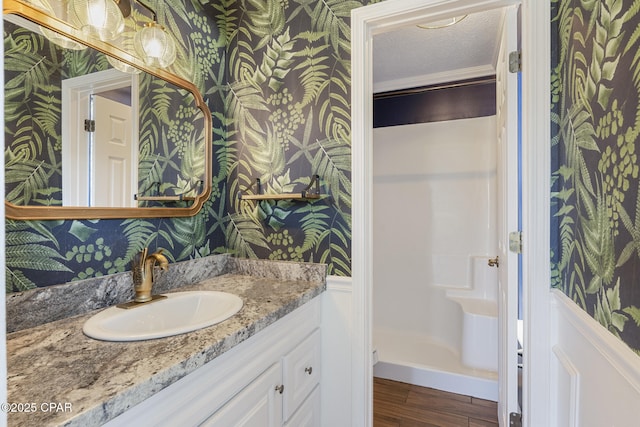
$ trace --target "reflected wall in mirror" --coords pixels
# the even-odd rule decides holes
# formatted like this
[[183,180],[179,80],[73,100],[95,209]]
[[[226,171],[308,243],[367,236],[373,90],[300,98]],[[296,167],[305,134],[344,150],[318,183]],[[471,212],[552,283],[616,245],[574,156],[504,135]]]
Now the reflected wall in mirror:
[[5,57],[5,173],[7,216],[19,212],[18,218],[93,218],[183,216],[196,214],[209,192],[210,174],[211,117],[198,92],[177,77],[170,83],[151,72],[124,73],[112,67],[113,60],[94,48],[62,48],[45,37],[37,25],[12,15],[5,15],[4,39]]

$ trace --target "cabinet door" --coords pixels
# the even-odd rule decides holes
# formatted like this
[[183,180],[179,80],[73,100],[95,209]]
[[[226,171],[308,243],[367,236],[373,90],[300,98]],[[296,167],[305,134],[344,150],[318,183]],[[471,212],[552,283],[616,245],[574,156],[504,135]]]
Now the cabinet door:
[[297,410],[286,424],[286,427],[320,427],[320,386],[317,386],[311,394]]
[[200,426],[215,427],[274,427],[282,425],[282,394],[281,390],[282,366],[279,362],[269,368],[250,384],[235,396],[218,411],[205,421]]
[[303,341],[283,358],[284,382],[285,386],[284,399],[284,412],[286,421],[293,414],[319,382],[320,376],[320,330],[316,329],[312,334]]

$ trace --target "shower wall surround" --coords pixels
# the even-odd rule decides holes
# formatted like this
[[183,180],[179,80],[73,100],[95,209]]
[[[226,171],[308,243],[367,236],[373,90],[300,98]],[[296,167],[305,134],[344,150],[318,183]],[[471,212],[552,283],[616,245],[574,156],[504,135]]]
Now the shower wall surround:
[[640,23],[640,12],[635,2],[628,0],[585,1],[573,0],[552,0],[552,143],[552,283],[636,352],[640,352],[640,289],[637,284],[640,267],[640,184],[638,154],[640,146],[640,78],[640,39],[636,36]]
[[[130,258],[144,246],[165,248],[172,262],[229,252],[245,257],[329,263],[329,274],[350,275],[351,262],[350,103],[350,10],[370,2],[366,0],[333,0],[309,4],[300,0],[274,1],[195,1],[170,0],[156,4],[158,16],[179,39],[181,74],[195,82],[202,92],[214,118],[213,140],[213,189],[211,198],[194,218],[115,220],[32,221],[6,221],[7,292],[16,291],[121,272],[127,269]],[[260,177],[267,192],[296,191],[304,187],[313,173],[321,175],[323,198],[314,202],[240,202],[235,196],[238,190],[245,191]]]

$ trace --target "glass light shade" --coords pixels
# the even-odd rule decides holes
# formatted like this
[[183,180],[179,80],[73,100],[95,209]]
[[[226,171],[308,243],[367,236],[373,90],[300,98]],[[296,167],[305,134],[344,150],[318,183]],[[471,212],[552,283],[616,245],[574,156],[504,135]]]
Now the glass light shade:
[[[134,52],[134,38],[136,31],[137,25],[133,19],[127,18],[125,21],[125,30],[120,35],[117,41],[118,46],[124,51],[133,54]],[[105,55],[110,65],[114,68],[125,73],[132,74],[139,74],[141,70],[122,61],[114,58],[108,55]]]
[[137,74],[141,73],[141,70],[119,60],[106,55],[107,60],[112,67],[122,72],[130,74]]
[[68,12],[71,23],[79,28],[84,34],[93,36],[105,41],[109,41],[115,39],[124,29],[124,18],[115,0],[74,0],[68,2]]
[[152,22],[136,33],[134,40],[134,46],[137,53],[147,65],[156,67],[165,68],[172,64],[176,58],[176,50],[175,43],[170,35],[159,25]]
[[[58,33],[50,30],[39,25],[40,32],[51,42],[65,49],[80,50],[86,49],[86,46],[76,42],[69,38],[61,35]],[[44,11],[50,15],[64,21],[66,18],[67,12],[64,7],[60,7],[61,2],[56,2],[56,8],[47,0],[30,0],[30,3],[34,6]]]
[[82,50],[87,48],[87,47],[55,32],[47,29],[43,27],[40,27],[40,30],[45,37],[51,42],[65,49],[76,50]]

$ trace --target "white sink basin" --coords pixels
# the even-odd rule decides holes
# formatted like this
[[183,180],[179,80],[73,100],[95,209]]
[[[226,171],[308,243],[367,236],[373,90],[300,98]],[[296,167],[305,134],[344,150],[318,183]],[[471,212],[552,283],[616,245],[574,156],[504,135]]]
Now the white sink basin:
[[229,293],[212,291],[193,291],[191,292],[179,292],[166,294],[167,298],[131,308],[125,309],[114,306],[103,310],[86,321],[83,327],[83,333],[92,338],[108,341],[135,341],[166,337],[196,330],[222,322],[235,314],[242,308],[243,302],[238,296]]

